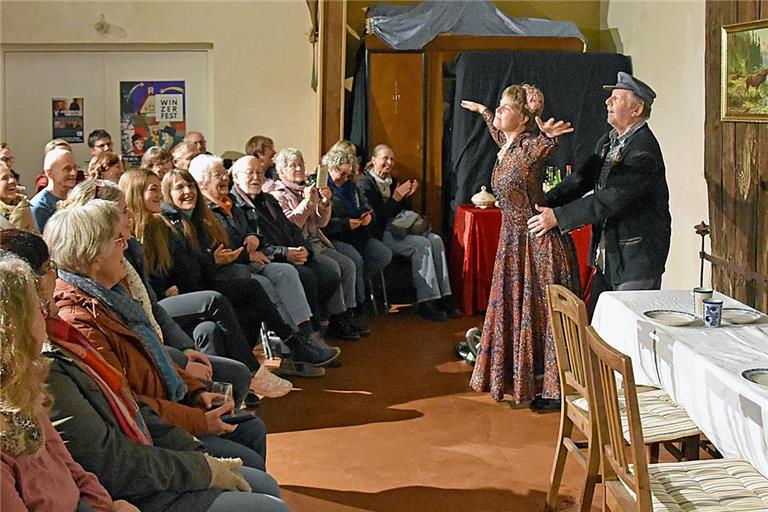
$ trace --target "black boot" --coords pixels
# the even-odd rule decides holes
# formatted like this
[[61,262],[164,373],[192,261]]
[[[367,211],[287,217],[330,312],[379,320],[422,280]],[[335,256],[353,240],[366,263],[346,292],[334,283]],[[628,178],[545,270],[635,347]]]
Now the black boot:
[[456,305],[453,299],[453,295],[447,295],[438,300],[440,304],[441,309],[445,312],[447,317],[450,319],[454,319],[461,318],[462,314]]
[[357,340],[361,337],[356,330],[351,326],[345,314],[339,314],[331,317],[328,329],[326,332],[327,336],[342,340]]
[[358,335],[362,337],[370,335],[370,331],[365,322],[363,314],[355,314],[352,310],[348,310],[343,314],[347,315],[347,319],[350,326]]
[[447,320],[447,315],[436,303],[433,299],[432,301],[419,302],[417,306],[418,314],[424,318],[431,320],[440,321]]
[[292,359],[297,362],[301,362],[317,366],[327,366],[339,357],[341,350],[337,347],[332,347],[328,346],[324,347],[319,346],[312,342],[310,338],[297,331],[285,343],[291,348],[292,354]]

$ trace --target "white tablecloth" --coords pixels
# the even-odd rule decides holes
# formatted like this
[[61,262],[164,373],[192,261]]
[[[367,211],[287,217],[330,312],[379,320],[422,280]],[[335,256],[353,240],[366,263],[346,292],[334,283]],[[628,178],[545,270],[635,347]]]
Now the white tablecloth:
[[[644,316],[643,312],[655,309],[671,309],[693,313],[693,299],[690,291],[633,291],[629,292],[607,292],[600,295],[592,323],[597,332],[611,345],[632,358],[636,384],[660,387],[685,409],[694,421],[725,457],[744,458],[768,477],[768,388],[748,381],[741,375],[744,370],[754,368],[768,368],[768,318],[749,325],[731,325],[724,323],[720,328],[707,328],[699,321],[689,326],[671,327],[659,324]],[[714,295],[724,300],[724,307],[748,307],[719,293]]]

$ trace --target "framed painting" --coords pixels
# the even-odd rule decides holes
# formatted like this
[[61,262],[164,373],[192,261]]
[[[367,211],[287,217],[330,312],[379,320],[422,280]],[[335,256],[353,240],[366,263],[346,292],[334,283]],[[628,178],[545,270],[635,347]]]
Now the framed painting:
[[746,122],[768,122],[768,83],[765,79],[768,75],[768,19],[722,26],[721,65],[721,119],[725,121]]

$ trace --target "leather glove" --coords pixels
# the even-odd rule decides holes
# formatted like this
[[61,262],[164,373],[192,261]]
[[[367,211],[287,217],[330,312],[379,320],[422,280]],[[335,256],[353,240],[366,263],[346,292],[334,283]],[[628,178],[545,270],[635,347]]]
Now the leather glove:
[[211,481],[208,488],[216,488],[231,491],[251,492],[251,488],[247,481],[243,478],[239,471],[242,466],[242,460],[238,458],[215,458],[205,453],[205,459],[209,466],[211,474]]

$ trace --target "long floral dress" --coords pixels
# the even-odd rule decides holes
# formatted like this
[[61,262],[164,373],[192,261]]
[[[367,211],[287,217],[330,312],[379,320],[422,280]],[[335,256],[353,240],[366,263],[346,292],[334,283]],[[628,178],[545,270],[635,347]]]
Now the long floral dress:
[[502,212],[502,222],[490,294],[477,361],[469,385],[478,392],[489,391],[493,400],[502,401],[505,393],[510,393],[514,403],[529,401],[539,392],[543,398],[560,398],[560,387],[551,324],[547,316],[546,289],[547,284],[560,284],[579,294],[580,286],[575,250],[570,236],[562,234],[555,228],[539,239],[528,231],[527,220],[536,213],[533,204],[543,204],[542,167],[544,162],[557,148],[558,140],[526,132],[519,135],[505,148],[506,136],[493,126],[493,114],[486,109],[482,115],[494,140],[502,149],[493,171],[492,186]]

